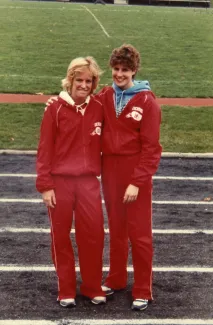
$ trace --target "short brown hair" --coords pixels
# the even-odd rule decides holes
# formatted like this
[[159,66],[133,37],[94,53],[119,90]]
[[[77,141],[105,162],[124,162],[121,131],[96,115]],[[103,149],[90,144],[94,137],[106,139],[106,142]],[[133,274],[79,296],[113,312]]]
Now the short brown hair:
[[112,52],[109,63],[111,67],[113,67],[118,64],[121,64],[127,67],[133,71],[138,71],[140,67],[140,63],[141,59],[140,58],[140,54],[136,49],[135,47],[130,44],[123,44],[123,45],[119,47],[114,49]]
[[92,81],[93,79],[91,92],[92,94],[97,87],[102,73],[102,72],[96,61],[93,57],[89,56],[85,57],[79,57],[72,60],[68,67],[67,72],[66,78],[62,80],[62,88],[66,91],[71,91],[74,77],[75,77],[76,73],[85,71],[85,69],[88,69],[92,76]]

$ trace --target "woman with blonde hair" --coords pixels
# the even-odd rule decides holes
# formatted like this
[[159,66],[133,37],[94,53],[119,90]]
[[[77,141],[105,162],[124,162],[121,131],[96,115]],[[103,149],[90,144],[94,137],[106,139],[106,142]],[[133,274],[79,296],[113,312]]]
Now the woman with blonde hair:
[[50,220],[52,245],[52,257],[58,279],[58,301],[62,307],[75,307],[76,285],[75,260],[70,235],[73,219],[73,213],[75,216],[75,232],[82,283],[80,289],[81,294],[90,298],[92,303],[99,304],[106,302],[105,293],[101,290],[102,270],[102,259],[104,240],[104,232],[102,206],[100,194],[100,184],[97,178],[101,171],[100,139],[103,117],[102,103],[93,97],[93,93],[98,84],[101,71],[95,60],[91,57],[73,59],[68,68],[66,78],[62,80],[63,91],[59,94],[58,99],[46,107],[41,125],[40,138],[37,157],[37,174],[36,185],[37,189],[42,195],[43,200],[47,207]]

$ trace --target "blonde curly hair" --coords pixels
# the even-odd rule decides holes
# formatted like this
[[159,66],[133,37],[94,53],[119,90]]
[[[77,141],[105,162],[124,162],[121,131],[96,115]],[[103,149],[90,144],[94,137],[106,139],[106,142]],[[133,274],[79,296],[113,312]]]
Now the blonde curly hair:
[[97,87],[99,82],[102,71],[94,58],[90,56],[86,56],[88,57],[79,57],[72,60],[68,67],[66,76],[62,81],[62,89],[68,92],[71,92],[74,76],[75,78],[76,73],[83,72],[88,69],[92,76],[92,86],[91,93],[93,93]]

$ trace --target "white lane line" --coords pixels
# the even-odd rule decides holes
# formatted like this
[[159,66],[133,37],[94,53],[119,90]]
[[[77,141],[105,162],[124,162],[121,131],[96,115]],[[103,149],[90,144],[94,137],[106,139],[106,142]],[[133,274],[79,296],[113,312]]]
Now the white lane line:
[[[7,227],[3,227],[5,228],[0,228],[0,233],[10,232],[13,233],[50,233],[50,229],[48,227],[47,229],[41,228],[17,228]],[[75,233],[75,230],[73,229],[72,228],[71,233]]]
[[90,13],[99,25],[103,31],[105,35],[109,38],[110,36],[107,32],[104,27],[94,14],[85,6],[83,4],[82,7]]
[[5,198],[0,198],[0,202],[6,203],[4,202],[13,203],[17,203],[15,202],[22,203],[39,203],[44,202],[40,199],[21,199]]
[[167,235],[174,234],[196,234],[200,233],[212,235],[213,234],[213,230],[199,229],[164,229],[154,229],[153,232],[155,234],[163,234]]
[[[74,319],[66,319],[66,325],[151,325],[149,324],[156,325],[193,325],[213,325],[213,319],[177,319],[173,318],[169,319],[118,319],[117,320],[113,319],[80,319],[82,320]],[[56,321],[44,320],[0,320],[0,325],[57,325],[62,324],[64,320],[60,319]]]
[[[46,265],[32,265],[28,266],[24,265],[18,265],[9,264],[5,265],[0,265],[0,272],[48,272],[53,271],[55,270],[54,266]],[[156,272],[174,272],[195,273],[213,273],[213,267],[197,267],[199,266],[191,267],[186,266],[180,267],[174,267],[170,266],[168,267],[153,267],[153,271]],[[109,266],[105,266],[101,269],[105,272],[109,272]],[[133,267],[128,265],[127,270],[127,271],[131,273],[133,272]],[[80,267],[76,266],[75,268],[76,272],[80,272]]]
[[[182,234],[184,235],[189,234],[197,234],[199,233],[211,235],[213,234],[213,230],[201,229],[153,229],[153,234],[163,234],[167,235]],[[23,228],[7,227],[4,227],[0,228],[0,233],[10,232],[13,233],[50,233],[50,229],[48,228]],[[104,231],[107,235],[109,233],[109,229],[105,227]],[[75,233],[75,229],[72,229],[71,232],[73,234]]]
[[[0,325],[53,325],[62,324],[54,321],[44,320],[0,320]],[[67,322],[66,325],[69,325]],[[73,322],[72,325],[75,325]]]
[[38,175],[34,174],[14,174],[8,173],[8,174],[6,173],[4,174],[0,174],[0,177],[22,177],[26,178],[24,177],[29,178],[34,178]]
[[153,204],[166,205],[205,205],[205,204],[209,205],[213,205],[213,201],[152,201]]
[[153,179],[160,180],[184,180],[201,181],[207,181],[205,180],[213,181],[213,177],[190,177],[174,176],[154,176]]
[[[213,205],[213,201],[152,201],[153,204],[162,205]],[[0,204],[1,202],[4,203],[42,203],[44,202],[40,199],[29,199],[23,198],[19,199],[11,198],[0,198]],[[102,201],[103,205],[105,202],[103,199]]]
[[71,322],[67,324],[65,325],[119,325],[151,325],[182,325],[213,325],[213,319],[126,319],[110,320],[112,319],[104,320],[100,319],[92,320],[86,319],[88,320],[67,320]]
[[[213,181],[213,177],[191,177],[173,176],[154,176],[153,179],[156,180],[184,180],[201,181]],[[19,177],[34,178],[38,175],[35,174],[31,174],[23,173],[18,174],[10,173],[2,173],[1,172],[0,177]],[[99,179],[101,179],[101,177],[96,177]]]

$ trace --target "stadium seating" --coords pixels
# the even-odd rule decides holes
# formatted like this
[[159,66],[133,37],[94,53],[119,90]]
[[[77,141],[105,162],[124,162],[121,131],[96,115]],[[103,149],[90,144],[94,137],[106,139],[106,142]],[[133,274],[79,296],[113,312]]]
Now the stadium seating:
[[[69,0],[69,2],[78,3],[95,3],[95,0]],[[105,0],[103,1],[107,4],[114,4],[114,0]]]
[[174,6],[193,7],[202,7],[206,8],[210,7],[210,0],[128,0],[128,4],[131,5],[157,5]]

